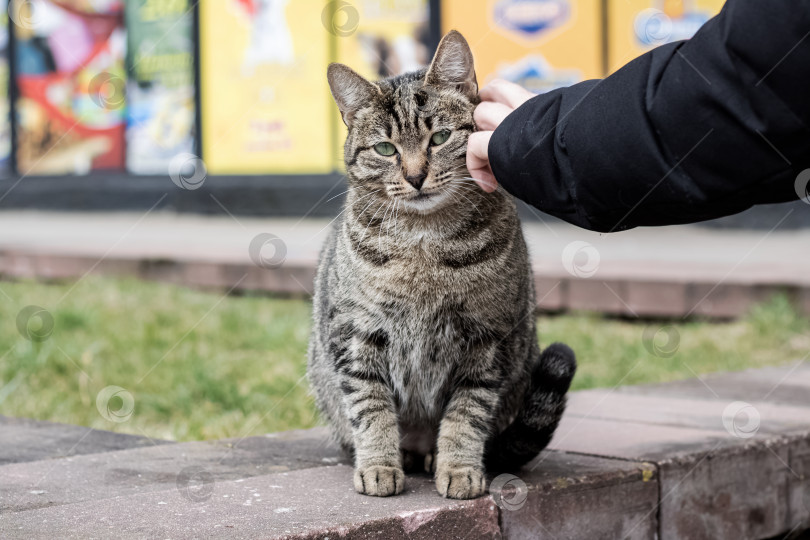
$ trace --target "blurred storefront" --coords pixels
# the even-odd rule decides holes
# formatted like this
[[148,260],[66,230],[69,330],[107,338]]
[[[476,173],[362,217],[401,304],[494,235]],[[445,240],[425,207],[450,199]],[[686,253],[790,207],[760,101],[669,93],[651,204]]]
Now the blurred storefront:
[[[201,163],[206,187],[228,191],[237,211],[301,214],[339,182],[345,129],[329,94],[324,71],[330,61],[344,62],[371,79],[415,69],[427,63],[441,34],[455,27],[467,37],[475,55],[480,85],[496,77],[510,79],[537,93],[606,75],[639,54],[662,43],[688,38],[723,6],[720,0],[202,0],[12,0],[0,20],[0,176],[0,206],[117,208],[144,205],[147,193],[164,191],[178,159]],[[215,211],[212,203],[199,194],[185,202],[186,210]],[[332,213],[335,205],[326,205],[317,211]]]

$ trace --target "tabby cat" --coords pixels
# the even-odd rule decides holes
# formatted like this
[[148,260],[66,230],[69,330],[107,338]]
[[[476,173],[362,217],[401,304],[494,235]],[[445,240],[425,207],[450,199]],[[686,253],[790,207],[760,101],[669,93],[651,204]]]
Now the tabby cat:
[[405,469],[423,469],[434,474],[439,494],[464,500],[485,493],[485,470],[518,469],[547,445],[559,421],[575,366],[573,351],[563,344],[551,345],[540,355],[535,331],[533,278],[514,202],[501,189],[488,195],[473,184],[465,165],[466,139],[475,130],[473,112],[478,100],[472,54],[463,36],[454,30],[444,37],[429,68],[371,83],[344,65],[332,63],[328,70],[329,85],[349,131],[344,151],[349,187],[343,215],[324,246],[317,275],[308,373],[318,406],[331,425],[337,441],[355,460],[354,488],[360,493],[382,497],[402,492]]

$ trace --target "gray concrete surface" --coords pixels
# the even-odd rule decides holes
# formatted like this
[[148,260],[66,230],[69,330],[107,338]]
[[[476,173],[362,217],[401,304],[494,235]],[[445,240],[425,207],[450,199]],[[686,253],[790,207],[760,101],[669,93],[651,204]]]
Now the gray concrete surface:
[[[325,428],[219,441],[159,444],[94,431],[96,445],[82,455],[63,451],[64,440],[53,433],[83,434],[85,428],[3,419],[0,423],[0,538],[341,538],[409,538],[442,539],[502,538],[760,539],[810,530],[810,364],[797,361],[784,366],[715,375],[673,383],[571,393],[569,408],[549,448],[524,468],[506,476],[490,474],[490,494],[475,501],[442,500],[428,475],[409,475],[404,495],[383,499],[357,495],[352,488],[352,467],[330,442]],[[23,439],[15,435],[25,425],[39,426]],[[29,452],[31,460],[18,459]]]

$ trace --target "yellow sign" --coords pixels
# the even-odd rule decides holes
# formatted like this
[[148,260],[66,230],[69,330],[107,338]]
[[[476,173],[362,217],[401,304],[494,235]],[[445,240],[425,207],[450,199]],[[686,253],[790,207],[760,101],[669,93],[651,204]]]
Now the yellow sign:
[[216,174],[247,174],[326,173],[333,169],[332,150],[334,146],[331,125],[332,113],[326,79],[331,34],[322,21],[326,0],[216,0],[200,3],[201,50],[201,90],[203,158],[209,171]]
[[600,0],[443,0],[441,4],[443,33],[456,28],[469,42],[474,54],[479,85],[482,86],[494,78],[502,78],[516,82],[535,92],[544,92],[588,79],[603,77],[601,39],[602,13]]
[[666,43],[691,38],[704,23],[719,12],[725,0],[624,0],[608,2],[609,39],[608,72],[613,72],[641,54]]
[[[330,3],[333,10],[331,18],[335,43],[336,61],[347,65],[371,81],[420,69],[430,61],[427,43],[429,33],[427,0],[353,0],[352,2],[340,1]],[[343,170],[343,147],[347,133],[337,108],[333,105],[333,116],[336,127],[336,168]]]

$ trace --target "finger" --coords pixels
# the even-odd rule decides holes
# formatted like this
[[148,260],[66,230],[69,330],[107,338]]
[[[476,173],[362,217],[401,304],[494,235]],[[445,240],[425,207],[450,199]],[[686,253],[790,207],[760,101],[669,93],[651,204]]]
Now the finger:
[[488,145],[493,133],[492,131],[480,131],[470,134],[468,139],[467,152],[467,165],[472,164],[476,169],[489,162],[488,153]]
[[476,107],[474,114],[474,119],[477,126],[480,130],[489,131],[494,131],[501,123],[513,110],[504,104],[492,102],[483,102]]
[[468,169],[472,177],[484,192],[491,192],[497,190],[497,182],[494,175],[491,170],[488,157],[488,145],[492,135],[492,131],[484,131],[471,134],[468,141],[468,148],[466,160]]
[[484,191],[488,193],[494,192],[497,188],[498,184],[494,176],[488,168],[486,170],[482,169],[470,171],[472,177],[480,188]]
[[535,95],[517,84],[497,78],[480,90],[479,95],[482,101],[489,101],[503,104],[513,109],[517,108]]

